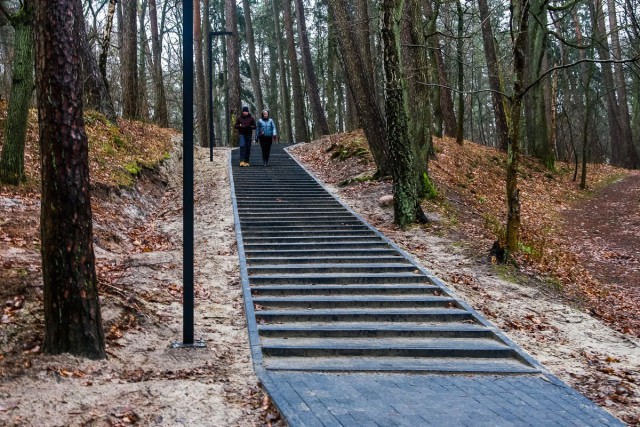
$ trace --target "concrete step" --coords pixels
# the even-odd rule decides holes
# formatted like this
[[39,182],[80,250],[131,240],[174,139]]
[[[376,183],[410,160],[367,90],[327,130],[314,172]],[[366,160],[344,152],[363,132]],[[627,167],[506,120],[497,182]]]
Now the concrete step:
[[253,296],[276,296],[305,295],[309,296],[316,295],[332,296],[339,295],[367,295],[371,296],[378,295],[430,295],[441,296],[445,294],[440,287],[428,284],[408,285],[368,284],[356,284],[354,285],[273,285],[253,286],[251,290]]
[[242,227],[244,234],[255,235],[262,233],[290,233],[301,232],[305,233],[314,232],[319,232],[319,233],[340,231],[351,232],[371,231],[371,229],[360,223],[346,224],[317,225],[315,224],[297,224],[286,226],[275,226],[261,225],[255,226],[248,223]]
[[345,211],[329,211],[325,212],[319,211],[314,212],[294,212],[296,213],[265,212],[244,213],[241,217],[241,222],[264,220],[302,220],[306,221],[323,220],[331,219],[339,222],[343,220],[349,220],[354,216]]
[[308,322],[304,323],[294,323],[258,325],[258,331],[261,337],[278,338],[300,337],[313,338],[371,338],[394,337],[432,338],[493,338],[493,332],[481,324],[450,323],[412,323],[406,322],[402,323],[380,322],[359,323],[339,322],[319,323]]
[[254,312],[259,323],[309,322],[435,322],[462,322],[466,321],[475,323],[475,319],[471,313],[465,310],[453,308],[420,308],[418,309],[339,309],[275,310],[262,310]]
[[476,375],[491,374],[534,374],[540,371],[516,359],[505,359],[471,358],[473,357],[457,358],[446,357],[438,358],[395,357],[333,357],[269,357],[264,360],[265,367],[270,370],[311,371],[342,372],[362,371],[367,372],[437,373],[472,374]]
[[413,357],[484,358],[515,357],[516,355],[512,348],[496,340],[489,338],[346,338],[270,338],[262,337],[261,344],[264,355],[268,357],[321,357],[334,356],[387,357]]
[[363,273],[359,274],[335,273],[327,273],[325,274],[297,274],[286,275],[282,274],[276,275],[254,275],[249,277],[249,280],[252,285],[271,284],[369,284],[408,284],[431,283],[427,275],[406,273]]
[[301,250],[305,251],[320,250],[326,251],[331,250],[342,250],[349,249],[353,250],[370,249],[386,249],[391,247],[386,242],[379,240],[366,241],[362,240],[348,240],[348,241],[317,243],[267,243],[246,243],[244,246],[246,251],[268,251],[277,252],[289,250]]
[[371,263],[347,264],[343,263],[341,264],[278,264],[255,266],[250,264],[249,269],[249,275],[267,275],[282,274],[286,275],[293,274],[314,274],[337,273],[395,273],[410,272],[415,274],[419,274],[419,270],[411,264],[407,263]]
[[393,248],[389,246],[378,248],[374,247],[362,248],[358,247],[354,248],[335,246],[322,249],[304,248],[295,249],[278,247],[279,248],[261,248],[258,244],[258,247],[250,248],[245,247],[245,254],[249,263],[253,258],[274,257],[309,257],[318,259],[323,257],[327,257],[331,256],[336,257],[341,256],[345,257],[360,256],[366,256],[373,257],[394,255],[398,253]]
[[285,237],[330,237],[338,235],[340,236],[355,237],[377,237],[373,231],[369,230],[351,230],[338,228],[335,230],[320,231],[311,229],[304,230],[300,229],[272,231],[266,230],[260,231],[257,229],[251,231],[247,230],[243,233],[245,241],[249,238],[262,238]]
[[271,218],[258,220],[254,219],[250,221],[241,219],[240,217],[241,227],[244,232],[245,228],[250,229],[276,227],[301,227],[303,226],[314,227],[318,226],[323,227],[334,225],[339,226],[353,226],[363,224],[356,218],[352,216],[349,218],[341,219],[337,221],[324,218],[318,218],[311,220],[309,218],[303,219],[285,219]]
[[380,255],[375,257],[359,256],[343,257],[327,256],[319,258],[305,257],[253,257],[247,260],[250,268],[255,266],[283,264],[292,265],[312,265],[330,263],[334,265],[349,264],[367,264],[373,261],[380,263],[400,263],[408,265],[414,265],[401,256],[382,256]]
[[377,242],[381,242],[380,238],[371,231],[368,233],[336,233],[332,236],[322,235],[317,235],[314,233],[308,233],[296,236],[286,236],[282,235],[278,237],[258,236],[247,233],[247,235],[243,236],[243,240],[247,243],[282,244],[283,243],[312,243],[310,244],[341,242],[349,242],[354,240],[379,243]]
[[306,216],[314,214],[318,215],[321,214],[347,214],[348,212],[341,206],[337,206],[321,207],[317,206],[303,207],[298,206],[294,207],[281,206],[268,208],[255,206],[248,206],[246,207],[239,207],[238,211],[240,215],[263,215],[267,214],[292,216],[293,215]]
[[418,308],[460,308],[454,298],[446,296],[391,295],[357,296],[352,295],[346,296],[315,296],[282,296],[278,297],[268,296],[258,296],[253,298],[254,304],[264,310],[279,310],[290,309],[294,310],[307,309],[330,309],[367,308],[376,309],[405,308],[409,309]]

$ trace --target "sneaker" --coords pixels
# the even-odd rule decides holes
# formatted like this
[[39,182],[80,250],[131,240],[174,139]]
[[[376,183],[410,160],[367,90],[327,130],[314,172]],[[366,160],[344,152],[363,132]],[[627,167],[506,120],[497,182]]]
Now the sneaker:
[[244,161],[240,161],[239,166],[241,167],[245,166],[245,162]]
[[263,161],[263,166],[266,167],[267,166],[267,162],[265,161]]
[[244,166],[249,167],[250,165],[247,161],[246,163],[245,161]]

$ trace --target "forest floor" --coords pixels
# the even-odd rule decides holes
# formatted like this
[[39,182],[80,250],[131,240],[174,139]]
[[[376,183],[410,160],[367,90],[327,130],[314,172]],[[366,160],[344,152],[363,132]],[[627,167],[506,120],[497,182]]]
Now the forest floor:
[[[180,340],[182,331],[181,240],[182,227],[180,154],[172,144],[173,133],[122,121],[119,131],[97,119],[90,123],[95,243],[101,302],[109,356],[106,361],[89,361],[65,355],[51,357],[40,353],[43,334],[42,287],[39,246],[38,158],[33,124],[27,148],[27,183],[19,189],[0,187],[0,350],[0,425],[280,425],[279,416],[261,389],[252,368],[243,309],[228,176],[227,150],[216,150],[215,161],[209,163],[207,150],[196,149],[196,162],[196,336],[208,344],[203,350],[174,350],[168,343]],[[629,424],[640,423],[640,326],[637,286],[639,209],[638,174],[604,166],[589,166],[590,191],[580,191],[571,179],[571,167],[559,163],[557,172],[548,172],[532,159],[524,159],[521,180],[523,208],[522,248],[515,267],[491,263],[487,251],[500,232],[504,213],[503,154],[474,144],[459,146],[450,140],[436,140],[437,157],[429,166],[439,196],[423,204],[432,223],[403,231],[394,226],[392,208],[380,206],[379,197],[392,193],[390,181],[366,180],[374,169],[361,133],[352,133],[296,147],[294,153],[344,201],[450,285],[462,297],[556,375]],[[610,238],[617,226],[624,231]]]
[[252,367],[243,305],[228,175],[228,149],[216,150],[214,162],[208,162],[208,149],[196,149],[195,222],[196,233],[195,252],[195,338],[205,340],[205,349],[171,349],[170,343],[182,340],[182,263],[181,154],[172,131],[120,121],[120,130],[97,123],[97,131],[89,125],[93,192],[94,241],[103,323],[107,340],[108,360],[94,361],[65,355],[53,356],[41,354],[44,329],[41,268],[39,250],[39,206],[37,148],[32,128],[27,148],[27,183],[20,188],[0,187],[0,391],[0,425],[66,426],[71,425],[214,425],[247,426],[280,425],[279,416],[262,390]]

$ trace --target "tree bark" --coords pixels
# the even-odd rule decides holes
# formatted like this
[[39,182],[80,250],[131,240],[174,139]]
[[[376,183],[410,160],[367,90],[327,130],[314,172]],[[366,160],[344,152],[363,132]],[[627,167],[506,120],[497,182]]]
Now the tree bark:
[[407,0],[406,4],[407,24],[406,38],[404,59],[407,64],[404,69],[411,69],[410,77],[407,84],[412,97],[413,112],[408,116],[409,122],[409,132],[415,158],[415,173],[418,185],[418,196],[422,198],[427,195],[428,169],[429,151],[432,145],[431,125],[432,121],[430,101],[430,88],[425,84],[428,80],[428,68],[429,60],[427,52],[420,0]]
[[293,134],[293,130],[291,116],[291,106],[290,93],[287,81],[287,77],[284,54],[283,42],[282,38],[278,8],[276,6],[276,0],[272,0],[272,5],[274,21],[274,29],[276,36],[278,59],[279,81],[282,110],[282,116],[281,121],[284,126],[284,134],[287,139],[283,140],[295,141]]
[[[526,123],[527,143],[530,153],[542,160],[547,168],[553,169],[555,162],[555,154],[551,147],[549,132],[549,125],[546,112],[550,109],[545,96],[545,85],[538,83],[530,89],[524,98]],[[547,0],[532,0],[530,6],[530,21],[527,39],[527,46],[525,72],[527,82],[533,82],[542,74],[548,55],[547,28]]]
[[[618,118],[624,139],[622,150],[625,158],[625,166],[629,168],[640,168],[640,156],[633,143],[633,134],[632,130],[627,92],[627,81],[625,77],[623,65],[619,62],[613,64],[613,69],[614,79],[616,83],[616,89],[619,106],[619,114]],[[618,26],[615,0],[607,0],[609,12],[609,26],[611,34],[611,52],[613,59],[620,61],[622,59],[622,55],[619,32],[622,30]]]
[[75,11],[80,11],[74,23],[80,45],[81,57],[81,68],[84,96],[85,108],[97,111],[101,113],[110,121],[116,123],[116,115],[114,106],[111,97],[100,72],[98,66],[94,53],[88,41],[84,16],[82,12],[81,0],[73,0],[79,3]]
[[376,100],[373,82],[366,72],[366,66],[363,61],[357,43],[357,39],[353,33],[353,24],[350,20],[346,4],[339,0],[328,0],[330,14],[334,22],[343,71],[359,115],[359,119],[367,139],[379,173],[384,176],[391,172],[387,132],[385,119]]
[[326,93],[326,97],[327,101],[326,105],[327,117],[329,127],[329,131],[332,135],[337,132],[337,117],[336,102],[337,98],[336,89],[337,78],[338,78],[336,70],[336,44],[333,25],[329,25],[328,31],[327,56],[327,70]]
[[408,116],[405,99],[405,85],[400,60],[399,35],[399,29],[398,25],[401,17],[403,0],[382,0],[380,11],[381,15],[381,39],[383,51],[383,60],[385,76],[385,107],[387,122],[389,148],[392,160],[391,165],[393,180],[394,208],[394,220],[400,227],[404,228],[415,222],[418,204],[417,183],[415,172],[415,160],[409,135],[408,122]]
[[163,78],[162,69],[162,46],[159,34],[158,27],[157,11],[156,0],[149,0],[149,15],[151,34],[152,54],[154,67],[153,72],[155,102],[154,103],[154,122],[163,127],[168,127],[169,125],[167,104]]
[[246,35],[248,46],[249,63],[251,74],[251,81],[256,103],[256,110],[259,114],[265,107],[263,99],[263,95],[260,82],[260,75],[256,59],[254,34],[250,8],[249,0],[242,0],[245,22]]
[[0,182],[6,184],[17,185],[25,180],[24,163],[25,144],[28,121],[29,106],[34,88],[34,47],[33,24],[33,0],[26,0],[16,15],[12,16],[10,21],[15,31],[14,42],[14,55],[11,74],[12,81],[5,127],[5,135],[0,158]]
[[195,65],[196,87],[196,94],[195,98],[196,108],[196,126],[197,142],[200,147],[208,147],[209,143],[206,107],[208,96],[206,92],[205,76],[204,71],[203,45],[201,11],[201,0],[193,0],[194,16],[193,33],[194,41]]
[[[239,59],[240,53],[239,36],[237,31],[238,21],[236,4],[234,0],[225,0],[225,27],[226,31],[233,32],[233,36],[225,36],[226,45],[227,73],[228,94],[229,92],[227,109],[228,113],[227,118],[235,120],[235,115],[240,113],[241,108],[240,85],[240,68]],[[231,142],[232,146],[237,146],[237,132],[233,127],[233,123],[229,122],[233,131]]]
[[464,54],[463,50],[464,44],[464,18],[462,6],[460,0],[456,0],[456,5],[458,20],[456,48],[457,52],[457,74],[458,92],[457,96],[458,104],[457,118],[456,137],[456,142],[461,145],[463,144],[464,136],[464,66]]
[[296,4],[297,20],[299,36],[299,41],[304,71],[307,94],[311,107],[314,122],[315,136],[329,135],[329,128],[326,117],[325,112],[320,99],[320,94],[315,69],[312,61],[304,14],[304,6],[302,0],[295,0]]
[[150,107],[147,86],[147,64],[148,46],[147,35],[145,27],[145,21],[147,5],[148,0],[140,0],[141,4],[139,16],[138,39],[139,62],[138,69],[138,91],[137,95],[138,99],[138,106],[137,110],[139,115],[139,120],[148,121]]
[[497,145],[500,150],[507,151],[508,141],[507,116],[504,96],[503,98],[504,88],[502,82],[502,78],[498,62],[494,40],[493,32],[493,28],[491,24],[489,10],[487,0],[478,0],[479,13],[480,15],[484,49],[487,66],[489,85],[491,92],[493,109],[496,128]]
[[121,32],[122,34],[121,57],[122,71],[122,91],[123,117],[127,119],[139,119],[138,102],[138,86],[137,23],[137,0],[121,0],[123,16]]
[[522,114],[526,50],[528,27],[528,12],[529,4],[528,0],[511,0],[512,15],[511,20],[512,36],[514,41],[513,54],[513,65],[514,77],[512,101],[510,111],[509,129],[508,133],[509,139],[506,182],[507,206],[506,246],[508,253],[515,253],[518,249],[520,225],[520,202],[517,176],[520,158],[520,126]]
[[[640,158],[634,147],[630,133],[629,117],[624,115],[620,107],[616,98],[617,93],[614,74],[610,63],[602,63],[602,71],[606,95],[610,137],[611,153],[611,162],[613,165],[630,168],[636,168],[640,167]],[[607,60],[611,59],[603,8],[601,0],[594,0],[589,4],[591,9],[593,25],[596,30],[596,44],[600,59]]]
[[433,85],[430,93],[431,99],[433,126],[433,133],[438,137],[444,137],[442,100],[441,92],[442,88],[439,81],[437,62],[435,53],[438,48],[437,38],[435,37],[437,28],[436,25],[439,13],[440,5],[439,1],[435,1],[435,11],[431,3],[433,0],[423,0],[423,8],[426,19],[426,31],[429,36],[426,40],[430,59],[430,66],[427,72],[428,79],[427,83]]
[[42,193],[41,214],[41,231],[45,318],[45,338],[43,349],[45,353],[55,354],[67,352],[92,358],[106,357],[98,296],[92,239],[92,223],[88,155],[88,143],[83,120],[83,90],[80,78],[82,53],[74,21],[83,13],[78,0],[37,0],[35,9],[36,69],[40,139]]
[[293,18],[291,12],[292,7],[291,0],[283,0],[285,34],[286,38],[293,93],[293,113],[295,134],[294,137],[294,142],[310,142],[307,130],[304,100],[304,95],[295,45],[293,25]]
[[[98,61],[98,64],[100,72],[104,81],[105,86],[109,91],[109,83],[107,77],[107,62],[110,45],[113,26],[113,22],[116,9],[117,0],[109,0],[109,5],[107,13],[105,28],[101,46],[101,50]],[[155,6],[155,0],[149,0],[154,2]]]

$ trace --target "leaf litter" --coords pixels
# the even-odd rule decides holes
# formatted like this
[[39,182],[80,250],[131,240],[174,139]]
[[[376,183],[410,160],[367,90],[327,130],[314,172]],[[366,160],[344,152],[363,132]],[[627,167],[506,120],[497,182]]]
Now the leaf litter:
[[171,341],[180,341],[182,332],[182,262],[181,155],[174,131],[122,120],[117,129],[98,116],[88,116],[92,181],[92,208],[94,215],[94,247],[108,360],[93,361],[65,355],[51,356],[41,354],[44,325],[39,237],[39,161],[37,151],[37,130],[32,111],[26,154],[27,183],[19,188],[0,186],[0,336],[0,425],[218,425],[241,426],[282,425],[281,417],[264,393],[252,369],[240,284],[227,168],[229,150],[217,149],[212,164],[208,159],[208,150],[196,148],[196,306],[195,335],[208,345],[203,350],[182,350],[169,348]]

